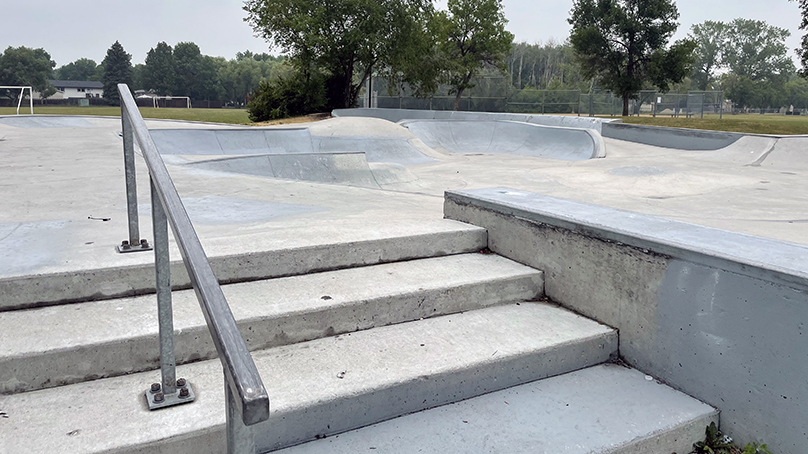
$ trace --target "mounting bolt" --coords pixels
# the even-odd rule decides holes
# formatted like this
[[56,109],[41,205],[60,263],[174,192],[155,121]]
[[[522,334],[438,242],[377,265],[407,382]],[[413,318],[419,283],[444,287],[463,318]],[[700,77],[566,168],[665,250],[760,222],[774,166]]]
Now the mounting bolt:
[[153,393],[156,393],[160,391],[161,390],[161,386],[160,383],[153,383],[152,385],[151,383],[151,387],[150,391]]
[[179,394],[179,398],[188,398],[190,395],[189,389],[187,387],[183,386],[180,390]]
[[121,248],[125,250],[128,249],[132,248],[131,247],[128,240],[123,240],[121,244]]
[[154,399],[153,399],[155,403],[162,403],[165,399],[165,397],[163,393],[159,392],[154,395]]
[[178,378],[176,381],[176,386],[181,388],[186,386],[186,379],[184,378]]
[[141,239],[140,241],[140,245],[145,248],[148,248],[149,246],[148,240],[146,239]]

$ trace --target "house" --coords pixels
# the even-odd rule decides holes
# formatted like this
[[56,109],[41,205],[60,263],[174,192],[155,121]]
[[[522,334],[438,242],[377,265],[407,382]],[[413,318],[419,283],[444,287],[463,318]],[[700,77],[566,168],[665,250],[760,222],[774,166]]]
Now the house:
[[98,98],[103,97],[103,83],[96,81],[84,81],[62,80],[50,80],[49,82],[57,89],[57,93],[52,98],[58,99],[61,98],[65,99],[84,98]]

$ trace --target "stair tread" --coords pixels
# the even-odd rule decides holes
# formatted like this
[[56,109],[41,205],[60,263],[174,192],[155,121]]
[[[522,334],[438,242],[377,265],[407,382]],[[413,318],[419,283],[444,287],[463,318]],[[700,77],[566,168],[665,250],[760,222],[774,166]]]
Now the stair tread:
[[[580,454],[615,452],[619,448],[634,448],[628,452],[656,453],[689,452],[692,444],[703,436],[704,427],[711,421],[717,421],[717,412],[714,408],[680,392],[651,380],[638,371],[611,364],[604,364],[408,415],[338,435],[275,451],[277,454],[350,453],[374,451],[382,453],[429,453],[464,452],[487,453]],[[670,443],[656,449],[652,436],[659,436],[668,431],[668,439],[674,438],[683,449],[672,448]],[[689,438],[694,430],[696,438]]]
[[[253,356],[271,399],[271,420],[258,426],[257,443],[264,447],[278,447],[312,438],[319,433],[335,433],[404,414],[602,362],[618,349],[615,330],[545,303],[523,303],[488,308],[368,330],[255,352]],[[178,376],[188,377],[199,397],[196,403],[148,413],[142,393],[150,382],[159,381],[159,371],[153,371],[0,397],[0,407],[9,417],[3,420],[11,453],[25,445],[27,452],[53,452],[57,448],[71,452],[94,452],[101,449],[141,447],[183,439],[183,444],[171,445],[171,452],[216,452],[221,450],[224,410],[221,367],[217,359],[178,366]],[[81,437],[64,435],[77,430]]]
[[[463,254],[223,286],[223,290],[248,345],[253,350],[425,317],[473,309],[485,305],[535,298],[542,293],[542,272],[495,255]],[[110,376],[158,367],[156,295],[127,298],[0,313],[0,392],[17,391],[77,382],[88,376]],[[194,292],[189,290],[172,292],[178,363],[215,357],[215,350]]]
[[[248,230],[239,230],[237,238],[230,235],[213,238],[203,238],[203,243],[217,278],[225,283],[303,274],[318,271],[478,251],[487,245],[486,229],[450,220],[439,219],[420,222],[403,222],[375,225],[371,228],[335,228],[334,223],[309,225],[304,230],[296,229],[294,236],[283,230],[257,234]],[[152,252],[121,254],[115,252],[113,245],[101,243],[89,246],[63,263],[27,274],[11,273],[0,264],[0,311],[20,309],[48,305],[114,298],[154,292],[154,256]],[[190,288],[188,276],[172,238],[170,247],[173,286]]]

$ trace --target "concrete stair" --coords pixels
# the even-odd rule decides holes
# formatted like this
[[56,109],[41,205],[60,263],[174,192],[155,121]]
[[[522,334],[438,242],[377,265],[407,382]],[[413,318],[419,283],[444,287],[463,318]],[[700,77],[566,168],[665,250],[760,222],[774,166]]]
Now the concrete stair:
[[[625,368],[599,366],[618,354],[617,331],[543,301],[543,273],[481,250],[485,245],[485,233],[463,226],[453,242],[444,232],[434,248],[418,242],[424,237],[384,239],[397,250],[391,254],[367,243],[358,251],[350,245],[325,244],[312,250],[328,251],[329,266],[300,266],[298,275],[256,280],[255,275],[284,275],[247,266],[241,277],[236,266],[229,270],[231,283],[223,288],[272,400],[269,420],[255,427],[259,452],[355,452],[383,446],[386,452],[419,452],[418,423],[437,429],[435,437],[458,444],[440,449],[447,452],[674,452],[669,447],[689,445],[717,415],[713,409]],[[181,290],[173,293],[178,373],[190,381],[198,397],[192,404],[149,412],[142,394],[151,382],[159,381],[156,302],[151,294],[101,300],[52,302],[45,308],[5,301],[3,307],[26,307],[0,312],[0,454],[31,453],[224,453],[224,400],[222,372],[193,292]],[[595,431],[622,433],[615,441],[605,438],[611,448],[657,446],[657,450],[597,450],[598,443],[575,443],[595,447],[587,451],[526,449],[517,440],[543,440],[554,423],[588,430],[585,416],[607,419],[633,397],[631,431],[620,430],[619,424]],[[513,449],[485,451],[478,439],[435,421],[454,421],[453,408],[474,408],[502,393],[522,413],[490,412],[473,423],[475,437],[491,431],[513,441]],[[577,399],[576,414],[563,411],[545,401],[522,398],[531,395],[564,397],[561,388]],[[604,407],[602,396],[620,395],[602,382],[633,392],[653,385],[656,392],[629,393]],[[635,415],[635,407],[676,416],[668,419]],[[346,269],[338,250],[352,256],[349,261],[362,266]],[[568,384],[553,389],[547,376]],[[546,429],[527,431],[518,422]],[[551,448],[568,442],[547,440]],[[438,441],[426,447],[437,453]]]

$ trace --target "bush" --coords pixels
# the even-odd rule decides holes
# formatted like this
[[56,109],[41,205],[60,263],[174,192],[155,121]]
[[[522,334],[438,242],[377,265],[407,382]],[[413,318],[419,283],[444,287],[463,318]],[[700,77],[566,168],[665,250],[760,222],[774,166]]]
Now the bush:
[[271,81],[261,81],[256,89],[251,95],[251,99],[247,106],[250,120],[254,122],[266,121],[304,115],[322,111],[326,105],[325,88],[321,77],[314,75],[307,78],[299,74],[295,74],[290,77]]

